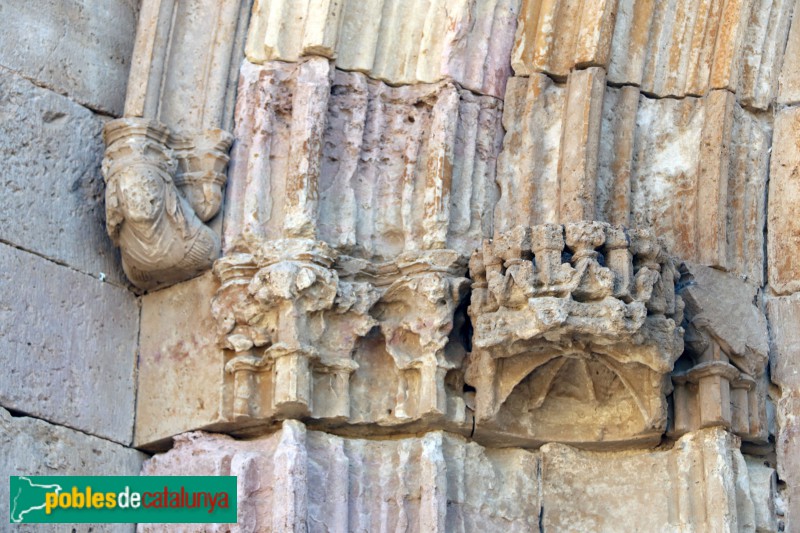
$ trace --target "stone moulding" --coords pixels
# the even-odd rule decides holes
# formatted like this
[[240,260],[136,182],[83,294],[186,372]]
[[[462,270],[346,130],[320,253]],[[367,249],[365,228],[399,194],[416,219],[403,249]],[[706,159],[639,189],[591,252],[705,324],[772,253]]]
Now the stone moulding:
[[555,441],[584,446],[658,440],[666,427],[667,413],[666,395],[670,392],[669,374],[683,349],[681,321],[683,304],[674,289],[678,269],[651,232],[644,230],[629,230],[598,222],[579,222],[562,225],[548,224],[514,229],[485,244],[469,261],[473,290],[469,312],[475,329],[473,347],[467,363],[465,382],[475,388],[476,439],[489,436],[511,444],[532,445]]
[[107,230],[115,245],[121,248],[123,268],[130,281],[139,288],[150,289],[188,279],[210,268],[220,251],[220,239],[213,230],[204,224],[219,211],[222,199],[222,187],[227,179],[224,172],[229,158],[227,154],[233,136],[219,129],[208,130],[195,137],[172,135],[166,126],[150,119],[124,118],[109,122],[104,129],[104,138],[107,146],[103,169],[106,185],[106,208]]
[[246,51],[248,59],[256,64],[275,60],[295,62],[305,56],[319,56],[335,59],[337,67],[344,70],[364,72],[371,77],[395,85],[430,83],[451,79],[468,90],[501,98],[511,69],[508,59],[514,37],[519,0],[384,0],[365,2],[361,0],[318,1],[314,0],[255,0]]
[[[395,426],[422,418],[451,419],[464,425],[466,413],[462,400],[446,393],[445,376],[462,362],[449,359],[445,349],[453,324],[454,311],[465,296],[468,283],[455,251],[439,250],[402,256],[393,262],[379,265],[337,254],[327,243],[310,239],[287,238],[267,242],[249,252],[234,252],[218,260],[213,269],[221,284],[213,300],[212,311],[218,322],[219,344],[226,352],[225,370],[232,379],[230,420],[247,425],[252,422],[310,417],[332,423],[357,420]],[[370,401],[362,397],[351,399],[351,377],[360,367],[353,354],[361,341],[373,331],[382,337],[385,350],[393,362],[398,377],[394,390],[387,376],[385,388],[377,388],[369,382],[366,392],[382,398],[391,405],[390,414],[377,420],[362,412],[351,412],[351,405]]]

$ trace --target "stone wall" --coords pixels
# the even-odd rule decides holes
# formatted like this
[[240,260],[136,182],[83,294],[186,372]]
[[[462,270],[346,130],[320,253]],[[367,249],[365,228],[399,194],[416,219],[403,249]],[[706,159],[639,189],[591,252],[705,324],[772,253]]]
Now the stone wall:
[[[143,0],[141,9],[121,1],[101,7],[79,3],[63,8],[76,34],[26,7],[0,7],[15,24],[0,55],[0,143],[12,169],[0,216],[0,314],[0,346],[13,355],[0,395],[12,439],[102,440],[110,463],[131,470],[141,458],[129,445],[156,454],[144,462],[142,474],[237,474],[241,531],[800,531],[800,275],[797,232],[800,111],[800,7],[790,0],[428,0]],[[33,445],[25,466],[57,454]],[[65,471],[83,456],[65,452]]]
[[[104,186],[100,169],[104,148],[102,136],[103,125],[122,112],[139,8],[137,0],[55,2],[48,0],[4,2],[0,9],[0,154],[5,163],[0,186],[0,348],[3,370],[0,380],[0,472],[6,481],[9,475],[130,475],[137,473],[145,456],[132,448],[140,305],[121,269],[118,255],[105,231]],[[8,523],[8,481],[0,485],[0,521]],[[129,531],[134,527],[120,524],[108,530]],[[92,531],[91,526],[75,525],[75,531]]]

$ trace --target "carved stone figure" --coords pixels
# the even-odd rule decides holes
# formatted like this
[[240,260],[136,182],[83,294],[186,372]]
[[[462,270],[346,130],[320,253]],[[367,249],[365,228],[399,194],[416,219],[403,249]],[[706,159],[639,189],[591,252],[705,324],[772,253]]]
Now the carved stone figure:
[[196,140],[171,135],[166,127],[152,120],[126,118],[113,121],[106,125],[105,136],[107,147],[103,168],[106,184],[107,229],[114,243],[121,248],[123,267],[132,284],[144,289],[150,289],[188,279],[210,268],[220,251],[219,236],[203,222],[217,214],[221,204],[221,188],[225,181],[224,170],[228,160],[227,151],[233,138],[221,130],[211,130]]

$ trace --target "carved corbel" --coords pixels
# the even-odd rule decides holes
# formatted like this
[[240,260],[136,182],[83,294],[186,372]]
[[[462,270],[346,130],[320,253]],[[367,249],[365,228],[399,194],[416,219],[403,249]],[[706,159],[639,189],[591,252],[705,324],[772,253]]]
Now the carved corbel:
[[[349,378],[358,365],[351,359],[356,340],[367,333],[376,323],[368,314],[379,295],[368,283],[340,281],[337,272],[332,267],[336,254],[326,244],[308,239],[285,239],[269,242],[253,253],[236,253],[219,260],[213,270],[222,283],[211,308],[218,321],[221,347],[233,353],[226,364],[226,371],[233,376],[233,419],[302,417],[312,415],[319,418],[346,418],[350,415]],[[331,401],[314,402],[314,398],[326,392],[322,389],[331,390]],[[328,386],[315,390],[314,382],[327,379]]]
[[194,0],[188,3],[169,0],[144,0],[141,6],[125,103],[124,118],[109,122],[103,131],[107,147],[103,166],[107,187],[107,227],[112,240],[121,248],[123,267],[132,284],[143,289],[154,289],[189,279],[211,268],[220,251],[219,228],[212,229],[205,225],[220,211],[232,136],[224,130],[231,129],[235,75],[230,66],[240,61],[250,2],[246,0]]
[[490,434],[521,445],[557,441],[589,446],[598,442],[630,442],[658,439],[666,426],[666,396],[670,391],[669,373],[683,348],[681,322],[682,303],[674,295],[673,264],[652,235],[596,222],[580,222],[563,225],[550,224],[516,229],[484,243],[482,250],[474,255],[470,263],[474,293],[469,311],[475,328],[473,350],[468,359],[465,381],[476,389],[476,434]]
[[210,268],[220,251],[219,237],[202,222],[215,215],[221,205],[221,189],[225,181],[224,169],[228,161],[227,151],[233,138],[220,130],[207,131],[199,140],[171,135],[165,126],[149,119],[123,118],[106,124],[104,135],[107,146],[103,169],[106,185],[106,215],[108,232],[114,244],[120,247],[124,271],[133,284],[143,289],[150,289],[188,279]]

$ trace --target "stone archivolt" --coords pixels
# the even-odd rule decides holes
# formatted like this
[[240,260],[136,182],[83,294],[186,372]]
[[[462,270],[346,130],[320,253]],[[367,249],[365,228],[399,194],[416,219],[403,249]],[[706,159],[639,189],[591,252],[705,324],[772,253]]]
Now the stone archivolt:
[[395,85],[439,82],[447,78],[476,93],[503,97],[506,80],[511,72],[508,57],[514,36],[519,0],[382,0],[365,2],[361,0],[324,1],[308,0],[256,0],[253,10],[253,19],[247,41],[247,57],[253,64],[276,60],[294,62],[305,56],[319,56],[335,59],[336,66],[342,70],[362,72],[373,78]]
[[683,349],[681,322],[683,303],[675,294],[676,268],[652,233],[640,230],[628,231],[599,222],[581,222],[558,225],[521,226],[488,242],[470,260],[473,293],[469,312],[475,328],[474,348],[466,367],[466,382],[475,388],[476,437],[493,437],[509,443],[532,445],[554,441],[590,446],[602,443],[623,443],[643,440],[658,441],[666,426],[669,373]]

